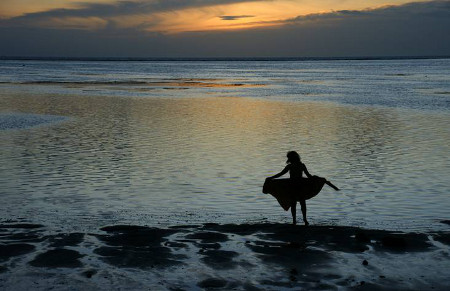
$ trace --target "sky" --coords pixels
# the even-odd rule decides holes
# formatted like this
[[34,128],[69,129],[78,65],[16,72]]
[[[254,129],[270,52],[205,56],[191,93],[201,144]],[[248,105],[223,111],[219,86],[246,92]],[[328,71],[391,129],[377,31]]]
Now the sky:
[[213,0],[64,0],[0,0],[0,56],[77,57],[290,57],[437,56],[450,55],[450,1],[372,0]]

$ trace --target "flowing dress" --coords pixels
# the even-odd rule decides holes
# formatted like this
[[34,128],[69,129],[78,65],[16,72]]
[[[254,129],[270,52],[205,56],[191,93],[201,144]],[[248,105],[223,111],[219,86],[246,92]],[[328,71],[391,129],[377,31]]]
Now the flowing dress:
[[321,177],[315,176],[311,176],[310,178],[306,178],[272,179],[266,179],[262,190],[264,194],[270,194],[276,198],[282,208],[287,211],[292,205],[298,201],[311,199],[319,193],[323,187],[327,179]]

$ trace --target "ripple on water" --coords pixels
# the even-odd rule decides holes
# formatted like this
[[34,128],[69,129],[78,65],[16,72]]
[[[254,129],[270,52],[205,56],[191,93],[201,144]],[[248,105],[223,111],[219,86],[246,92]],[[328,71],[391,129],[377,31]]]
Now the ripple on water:
[[289,212],[284,212],[272,197],[260,192],[265,177],[279,172],[285,165],[285,153],[289,150],[298,150],[311,173],[326,177],[343,190],[337,193],[327,186],[321,194],[308,202],[308,214],[314,223],[329,222],[373,227],[394,228],[402,227],[422,229],[432,223],[432,219],[445,219],[450,205],[447,197],[449,186],[445,173],[449,173],[449,116],[444,114],[382,108],[347,106],[320,103],[263,101],[241,98],[134,98],[28,96],[24,95],[8,101],[8,106],[18,111],[35,112],[30,116],[61,120],[67,115],[77,117],[59,125],[28,130],[2,131],[1,180],[3,201],[0,208],[5,217],[34,217],[38,223],[64,224],[69,228],[93,228],[111,221],[153,225],[157,223],[179,224],[201,222],[230,222],[266,218],[270,220],[289,222]]

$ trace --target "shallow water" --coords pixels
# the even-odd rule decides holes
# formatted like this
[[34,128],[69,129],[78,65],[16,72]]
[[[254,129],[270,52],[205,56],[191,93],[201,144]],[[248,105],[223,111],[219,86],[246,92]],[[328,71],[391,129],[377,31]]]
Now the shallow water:
[[[310,222],[317,224],[337,224],[389,229],[427,230],[440,228],[439,220],[448,219],[450,185],[447,177],[450,172],[449,154],[450,128],[448,70],[449,60],[418,60],[414,61],[345,62],[247,63],[208,62],[139,64],[116,62],[94,64],[90,62],[1,62],[0,120],[22,113],[71,117],[35,127],[8,128],[0,131],[0,147],[1,219],[25,220],[43,223],[53,228],[86,230],[113,223],[158,224],[168,225],[207,222],[290,221],[290,213],[284,212],[273,197],[260,193],[265,178],[283,169],[287,150],[298,150],[311,173],[326,177],[343,190],[337,192],[327,187],[315,198],[307,202]],[[150,83],[135,83],[136,78],[153,78]],[[16,72],[21,63],[27,72],[22,75]]]

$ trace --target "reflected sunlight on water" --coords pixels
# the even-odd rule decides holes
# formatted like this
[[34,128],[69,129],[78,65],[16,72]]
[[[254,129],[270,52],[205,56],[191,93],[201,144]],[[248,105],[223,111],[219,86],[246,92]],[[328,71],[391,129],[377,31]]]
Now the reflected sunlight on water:
[[445,113],[430,113],[406,109],[348,106],[329,103],[285,102],[239,98],[149,98],[22,94],[11,93],[0,96],[0,109],[5,112],[20,112],[69,116],[69,120],[48,126],[21,130],[0,131],[2,152],[0,160],[2,171],[0,178],[3,203],[0,207],[3,217],[26,217],[55,224],[63,222],[70,228],[87,228],[115,222],[149,224],[178,224],[202,222],[233,222],[265,219],[289,222],[289,215],[280,208],[273,197],[262,194],[261,189],[265,177],[277,173],[284,167],[287,150],[297,150],[311,173],[326,177],[343,190],[338,193],[327,187],[315,198],[308,202],[310,222],[349,224],[370,227],[424,229],[437,219],[448,219],[449,200],[447,175],[450,171],[449,159],[450,117]]

